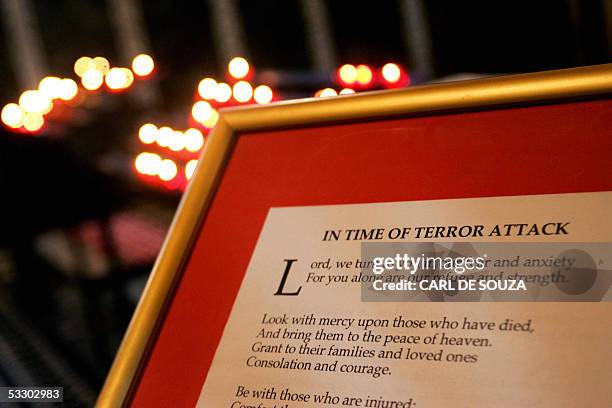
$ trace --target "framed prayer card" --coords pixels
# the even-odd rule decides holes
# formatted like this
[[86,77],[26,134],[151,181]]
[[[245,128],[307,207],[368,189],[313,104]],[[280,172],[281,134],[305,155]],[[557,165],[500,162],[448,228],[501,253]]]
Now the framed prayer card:
[[500,77],[224,110],[206,145],[98,401],[99,406],[235,408],[258,407],[608,407],[612,406],[612,294],[610,273],[612,260],[612,64],[565,70]]

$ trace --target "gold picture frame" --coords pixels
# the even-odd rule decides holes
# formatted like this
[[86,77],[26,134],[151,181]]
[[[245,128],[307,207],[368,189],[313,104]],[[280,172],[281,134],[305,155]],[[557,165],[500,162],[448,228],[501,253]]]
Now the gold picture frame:
[[433,114],[527,104],[540,104],[576,98],[589,98],[612,94],[612,64],[593,66],[544,72],[420,86],[399,90],[373,92],[329,98],[310,99],[276,103],[266,106],[249,106],[222,110],[217,124],[203,150],[198,167],[183,197],[149,279],[97,401],[97,407],[119,407],[125,404],[162,315],[167,301],[173,290],[201,219],[206,213],[225,165],[231,154],[232,147],[239,133],[290,127],[300,125],[305,126],[362,120],[382,119],[397,116]]

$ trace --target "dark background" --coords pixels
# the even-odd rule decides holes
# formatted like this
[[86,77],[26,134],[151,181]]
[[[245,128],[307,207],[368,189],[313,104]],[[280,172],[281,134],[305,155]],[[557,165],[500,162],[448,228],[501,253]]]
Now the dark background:
[[[215,36],[210,1],[182,2],[164,0],[139,3],[151,55],[155,57],[158,98],[146,106],[135,104],[127,94],[102,99],[65,122],[54,125],[47,134],[31,137],[1,130],[0,149],[0,386],[39,385],[64,386],[65,406],[92,406],[97,395],[180,198],[180,192],[161,190],[140,182],[133,174],[134,134],[143,121],[158,120],[185,128],[198,81],[205,76],[223,77],[227,61]],[[610,60],[612,5],[610,1],[424,1],[423,23],[431,49],[429,75],[411,71],[416,64],[406,34],[400,1],[366,1],[332,0],[321,2],[327,11],[336,66],[346,63],[380,66],[391,60],[403,64],[413,75],[414,83],[447,79],[462,75],[473,76],[528,72],[605,63]],[[302,1],[295,0],[240,0],[237,7],[247,58],[258,71],[278,74],[276,86],[283,98],[308,97],[321,87],[333,85],[334,70],[323,72],[312,63]],[[108,2],[88,0],[31,1],[49,74],[73,78],[72,65],[80,55],[105,56],[113,63],[122,60]],[[4,20],[0,35],[0,103],[15,101],[23,90],[18,83],[11,48],[28,45],[12,43]]]

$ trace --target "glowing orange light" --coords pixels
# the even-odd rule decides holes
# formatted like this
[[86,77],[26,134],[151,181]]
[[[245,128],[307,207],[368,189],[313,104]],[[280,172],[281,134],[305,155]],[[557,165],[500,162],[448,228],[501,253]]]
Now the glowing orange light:
[[196,168],[198,163],[198,160],[194,159],[188,162],[185,167],[185,175],[188,180],[191,179]]
[[271,88],[265,85],[260,85],[255,88],[254,93],[254,100],[259,104],[267,104],[271,102],[273,98],[273,92]]
[[75,81],[69,78],[64,78],[61,82],[61,91],[59,96],[62,100],[67,101],[71,100],[77,95],[78,91],[78,87]]
[[253,94],[253,88],[248,82],[244,81],[239,81],[235,83],[232,89],[234,98],[237,102],[243,103],[247,102],[252,98]]
[[198,129],[192,128],[188,128],[184,133],[184,144],[186,149],[191,152],[195,152],[199,151],[202,147],[204,143],[204,138],[202,133]]
[[24,119],[25,112],[23,110],[20,106],[14,103],[9,103],[2,108],[1,115],[1,119],[4,124],[12,128],[18,128],[22,126]]
[[201,97],[206,100],[211,100],[215,99],[217,88],[217,81],[211,78],[205,78],[199,82],[198,88],[198,92]]
[[152,57],[146,54],[138,54],[132,61],[132,69],[135,74],[142,77],[148,75],[152,73],[154,69],[154,61]]
[[318,97],[327,97],[336,96],[338,95],[336,91],[334,89],[330,88],[326,88],[318,92]]
[[352,89],[348,88],[344,88],[338,93],[341,95],[353,94],[356,92]]
[[120,68],[117,67],[110,69],[105,78],[105,82],[109,89],[114,90],[126,89],[132,84],[133,80],[133,73],[127,68]]
[[77,59],[77,60],[74,65],[74,72],[80,77],[82,77],[85,73],[86,72],[90,70],[95,70],[95,64],[93,60],[89,57],[84,56]]
[[118,68],[112,68],[107,74],[105,78],[105,82],[108,88],[115,90],[125,88],[127,81],[123,72]]
[[213,110],[212,106],[208,102],[204,101],[198,101],[193,105],[192,110],[192,117],[198,122],[203,123],[211,117]]
[[203,122],[202,123],[206,128],[210,128],[209,129],[214,127],[218,120],[219,116],[218,112],[215,110],[213,110],[212,114],[210,117],[210,118]]
[[148,123],[141,126],[138,133],[138,136],[141,142],[145,144],[151,144],[155,142],[157,138],[158,128],[154,124]]
[[49,110],[52,105],[51,99],[38,90],[29,90],[22,93],[19,99],[19,104],[24,111],[28,112],[32,112],[43,113]]
[[94,69],[90,69],[83,74],[81,78],[81,82],[84,88],[91,91],[99,89],[104,81],[102,74],[98,71]]
[[161,169],[162,161],[160,156],[154,153],[144,152],[138,155],[135,159],[134,164],[137,171],[142,174],[153,176],[158,175]]
[[401,76],[401,70],[397,64],[392,63],[388,63],[383,66],[382,71],[383,78],[388,82],[391,83],[395,83],[399,81]]
[[364,65],[359,65],[356,67],[357,71],[357,77],[356,79],[359,84],[363,85],[367,85],[371,83],[373,76],[372,71],[368,66]]
[[55,77],[48,76],[42,79],[39,84],[39,90],[42,94],[51,99],[56,99],[60,97],[62,93],[62,79]]
[[220,103],[223,103],[228,102],[232,95],[232,88],[226,83],[219,83],[216,88],[215,96],[215,100]]
[[150,153],[140,153],[134,160],[134,166],[137,171],[142,174],[147,174],[148,172],[146,164],[146,156]]
[[53,102],[51,101],[47,106],[45,110],[41,111],[40,113],[44,115],[48,114],[52,109],[53,107]]
[[109,70],[110,66],[109,62],[106,58],[102,57],[94,57],[92,61],[94,65],[94,69],[98,71],[102,76],[106,75]]
[[158,176],[161,180],[165,181],[169,181],[175,178],[178,172],[178,168],[174,161],[168,159],[164,159],[161,163]]
[[239,79],[246,77],[249,72],[249,65],[246,59],[239,57],[235,57],[229,62],[228,67],[229,74],[234,78]]
[[134,80],[134,73],[128,68],[119,68],[123,73],[126,79],[126,88],[132,85],[132,84]]
[[23,120],[23,125],[25,129],[31,132],[38,131],[42,127],[44,123],[44,119],[41,113],[33,112],[25,112]]
[[357,68],[353,65],[349,64],[345,64],[339,68],[338,73],[339,78],[343,83],[351,85],[357,81],[358,73]]
[[168,147],[173,151],[178,151],[182,150],[185,146],[185,137],[183,133],[179,131],[175,131],[174,130],[172,139],[171,139]]
[[173,136],[173,129],[169,127],[165,126],[160,128],[159,129],[157,133],[156,143],[160,146],[163,147],[168,147],[170,144],[172,140]]

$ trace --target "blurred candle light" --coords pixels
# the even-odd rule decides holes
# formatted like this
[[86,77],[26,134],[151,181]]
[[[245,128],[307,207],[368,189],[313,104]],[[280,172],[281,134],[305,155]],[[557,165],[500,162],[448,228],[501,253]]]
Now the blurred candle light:
[[395,83],[399,81],[401,77],[401,70],[397,64],[392,63],[388,63],[383,66],[382,71],[382,75],[385,80],[386,81],[390,83]]
[[152,73],[155,67],[153,58],[146,54],[138,54],[132,61],[132,69],[134,73],[138,76],[143,77],[148,75]]
[[357,68],[353,65],[349,64],[345,64],[339,68],[338,72],[338,76],[341,82],[349,85],[354,84],[357,80],[358,73]]
[[235,100],[241,103],[246,103],[252,98],[253,94],[253,88],[248,82],[244,81],[239,81],[235,83],[232,89],[232,92]]
[[181,150],[185,147],[185,138],[183,133],[179,131],[174,131],[173,133],[173,137],[172,137],[168,146],[171,150],[177,152]]
[[211,118],[213,110],[212,106],[208,102],[204,101],[198,101],[193,105],[192,110],[192,117],[198,122],[202,123]]
[[74,71],[79,77],[83,77],[84,73],[90,70],[95,69],[95,64],[91,58],[89,57],[83,56],[76,60],[75,64],[74,65]]
[[188,162],[185,167],[185,175],[188,180],[191,179],[196,168],[198,163],[198,160],[194,159]]
[[364,65],[359,65],[356,67],[357,73],[357,75],[356,79],[359,84],[363,85],[367,85],[371,83],[373,76],[372,71],[368,66]]
[[109,62],[106,58],[102,57],[94,57],[92,61],[95,68],[94,69],[98,71],[103,76],[107,74],[109,70],[110,66]]
[[35,112],[25,112],[23,120],[23,125],[25,129],[31,132],[38,131],[42,127],[44,123],[44,119],[41,113]]
[[99,89],[103,82],[104,82],[104,78],[100,72],[94,69],[90,69],[85,72],[81,78],[81,82],[84,88],[88,90],[93,91]]
[[246,59],[241,57],[235,57],[229,62],[228,67],[228,71],[231,76],[236,79],[241,79],[247,76],[250,68],[248,63]]
[[19,100],[19,104],[24,111],[29,112],[35,112],[42,113],[48,111],[52,105],[51,99],[38,90],[27,90],[21,94]]
[[327,97],[336,96],[338,95],[336,91],[334,89],[330,88],[326,88],[318,92],[318,96],[321,97]]
[[1,119],[4,124],[12,128],[18,128],[22,126],[24,119],[25,112],[23,110],[20,106],[14,103],[9,103],[2,108],[1,115]]
[[44,110],[40,112],[40,113],[44,115],[49,114],[53,107],[53,103],[51,99],[50,102]]
[[212,78],[205,78],[199,82],[198,87],[198,93],[203,99],[207,100],[211,100],[215,99],[217,88],[217,81]]
[[126,68],[121,68],[115,67],[110,69],[105,78],[105,82],[108,88],[112,90],[119,90],[128,88],[132,84],[133,80],[133,74],[130,70]]
[[126,79],[125,88],[131,86],[134,80],[134,73],[128,68],[119,68],[124,75]]
[[169,181],[175,178],[178,172],[177,166],[176,166],[175,162],[169,159],[164,159],[161,163],[158,176],[161,180],[165,181]]
[[170,145],[173,135],[173,129],[169,127],[165,126],[158,129],[156,141],[159,146],[163,147],[167,147]]
[[157,138],[158,128],[154,124],[148,123],[141,126],[138,133],[138,136],[141,142],[145,144],[151,144],[155,142]]
[[61,87],[60,96],[59,96],[62,100],[67,101],[71,100],[77,95],[78,91],[78,87],[75,81],[69,78],[64,78],[61,82]]
[[138,155],[135,160],[134,164],[137,171],[142,174],[153,176],[157,175],[160,171],[162,160],[160,156],[154,153],[147,152],[143,152]]
[[259,104],[267,104],[271,102],[273,98],[273,92],[271,88],[265,85],[260,85],[255,88],[254,93],[254,97],[255,101]]
[[214,127],[217,122],[219,118],[219,115],[217,111],[213,109],[213,111],[210,117],[206,121],[202,122],[202,125],[206,126],[205,127],[210,129]]
[[216,88],[215,95],[215,100],[220,103],[224,103],[230,100],[230,99],[232,95],[232,88],[226,83],[219,83]]
[[184,141],[185,147],[188,151],[193,152],[198,152],[202,147],[204,143],[204,139],[203,135],[200,130],[193,128],[188,128],[184,133],[185,138]]
[[118,90],[124,88],[127,81],[126,80],[125,76],[121,70],[117,68],[111,68],[105,77],[105,82],[108,88],[112,90]]
[[138,173],[144,174],[148,174],[147,163],[147,155],[150,153],[139,153],[134,160],[134,166]]
[[56,99],[61,97],[62,91],[62,79],[55,77],[49,76],[44,78],[40,81],[38,89],[42,94],[51,99]]

